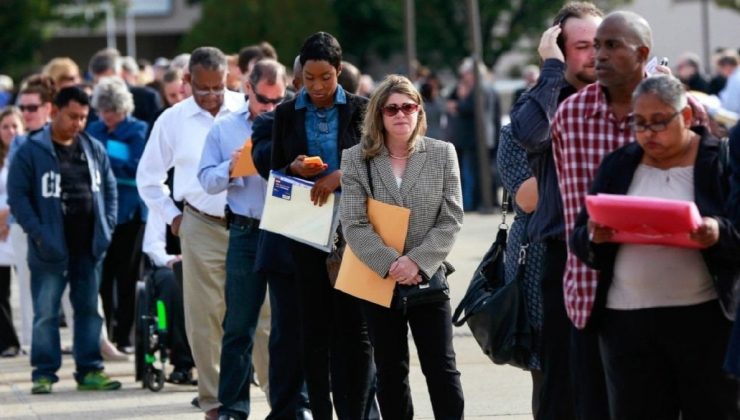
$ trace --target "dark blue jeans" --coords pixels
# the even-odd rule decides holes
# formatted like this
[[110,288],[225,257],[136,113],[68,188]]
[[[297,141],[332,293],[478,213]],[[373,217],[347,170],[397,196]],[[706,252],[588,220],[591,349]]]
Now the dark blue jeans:
[[250,411],[250,377],[255,331],[259,316],[260,309],[264,301],[267,285],[262,275],[254,272],[254,267],[258,244],[259,232],[257,224],[243,225],[232,222],[229,232],[229,241],[226,259],[226,273],[225,292],[226,310],[223,323],[224,332],[220,362],[220,369],[218,397],[222,405],[219,411],[223,414],[230,414],[239,418],[247,418]]
[[76,363],[75,378],[79,381],[89,372],[103,369],[103,361],[100,352],[100,335],[103,321],[98,312],[98,296],[100,281],[101,262],[93,259],[92,255],[70,255],[67,270],[61,271],[49,271],[31,266],[31,286],[34,314],[31,355],[32,377],[34,381],[44,376],[54,382],[59,381],[56,374],[62,363],[59,327],[59,313],[61,297],[68,282],[70,286],[70,298],[74,313],[73,355]]

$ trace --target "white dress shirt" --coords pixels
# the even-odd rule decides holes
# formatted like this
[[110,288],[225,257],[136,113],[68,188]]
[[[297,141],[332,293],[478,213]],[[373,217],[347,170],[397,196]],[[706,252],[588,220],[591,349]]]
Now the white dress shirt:
[[171,255],[166,252],[166,232],[167,226],[158,213],[154,212],[149,212],[145,228],[142,249],[144,253],[148,256],[156,267],[164,267],[170,261],[178,257],[175,255]]
[[137,184],[140,195],[152,212],[158,212],[168,224],[181,213],[170,196],[169,190],[165,184],[169,168],[175,168],[174,189],[174,200],[184,200],[200,211],[214,216],[223,217],[227,194],[208,195],[202,188],[197,178],[198,166],[207,134],[217,118],[221,117],[241,108],[245,102],[244,95],[226,90],[224,103],[216,117],[198,106],[193,97],[188,98],[163,112],[155,123],[144,151],[140,160],[137,172]]

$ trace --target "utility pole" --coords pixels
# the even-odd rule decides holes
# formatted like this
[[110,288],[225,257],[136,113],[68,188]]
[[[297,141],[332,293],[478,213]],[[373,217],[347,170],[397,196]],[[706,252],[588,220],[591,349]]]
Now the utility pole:
[[416,38],[415,15],[415,4],[414,0],[405,0],[405,58],[408,77],[413,80],[416,63]]
[[481,200],[478,211],[483,214],[490,214],[494,212],[493,202],[492,175],[490,164],[488,144],[486,137],[486,129],[485,118],[493,118],[493,115],[486,115],[484,106],[483,77],[480,70],[482,66],[482,43],[478,0],[467,0],[469,30],[472,47],[472,55],[474,62],[475,85],[473,93],[475,102],[475,123],[477,154],[479,170],[479,181]]

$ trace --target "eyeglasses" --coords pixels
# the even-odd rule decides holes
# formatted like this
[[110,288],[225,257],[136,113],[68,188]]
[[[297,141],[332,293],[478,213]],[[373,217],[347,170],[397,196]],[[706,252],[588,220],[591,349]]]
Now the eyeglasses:
[[282,96],[277,98],[272,99],[262,95],[254,91],[255,96],[257,101],[262,104],[270,104],[277,105],[281,103],[284,99],[286,97]]
[[677,111],[668,118],[663,121],[652,123],[647,123],[637,122],[633,119],[631,124],[636,132],[644,132],[648,130],[648,129],[656,133],[664,131],[670,123],[675,117],[681,113],[680,111]]
[[401,105],[393,104],[387,105],[381,108],[382,111],[386,116],[391,117],[395,116],[400,111],[405,115],[409,115],[417,112],[419,108],[419,104],[415,103],[405,103]]
[[38,111],[38,109],[43,105],[41,104],[28,104],[26,105],[18,105],[18,109],[19,108],[21,112],[25,112],[34,113]]
[[219,89],[200,89],[196,88],[191,82],[192,89],[192,93],[197,96],[201,96],[201,97],[210,95],[219,96],[223,96],[225,93],[226,88],[222,87]]

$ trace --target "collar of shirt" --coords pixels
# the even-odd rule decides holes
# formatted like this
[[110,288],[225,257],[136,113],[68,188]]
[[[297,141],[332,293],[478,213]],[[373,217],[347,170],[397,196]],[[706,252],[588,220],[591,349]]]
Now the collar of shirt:
[[[312,110],[314,110],[317,108],[310,99],[310,98],[304,86],[298,94],[296,98],[295,105],[295,109],[297,110],[305,108]],[[335,92],[334,101],[332,107],[337,104],[347,104],[346,94],[344,90],[341,85],[337,85],[337,88]]]
[[[241,109],[245,104],[243,95],[239,93],[226,90],[224,94],[224,100],[218,112],[213,118],[217,118],[231,112],[235,112]],[[211,113],[200,107],[195,101],[194,97],[192,96],[184,101],[183,107],[184,117],[190,117],[200,114],[212,115]]]

